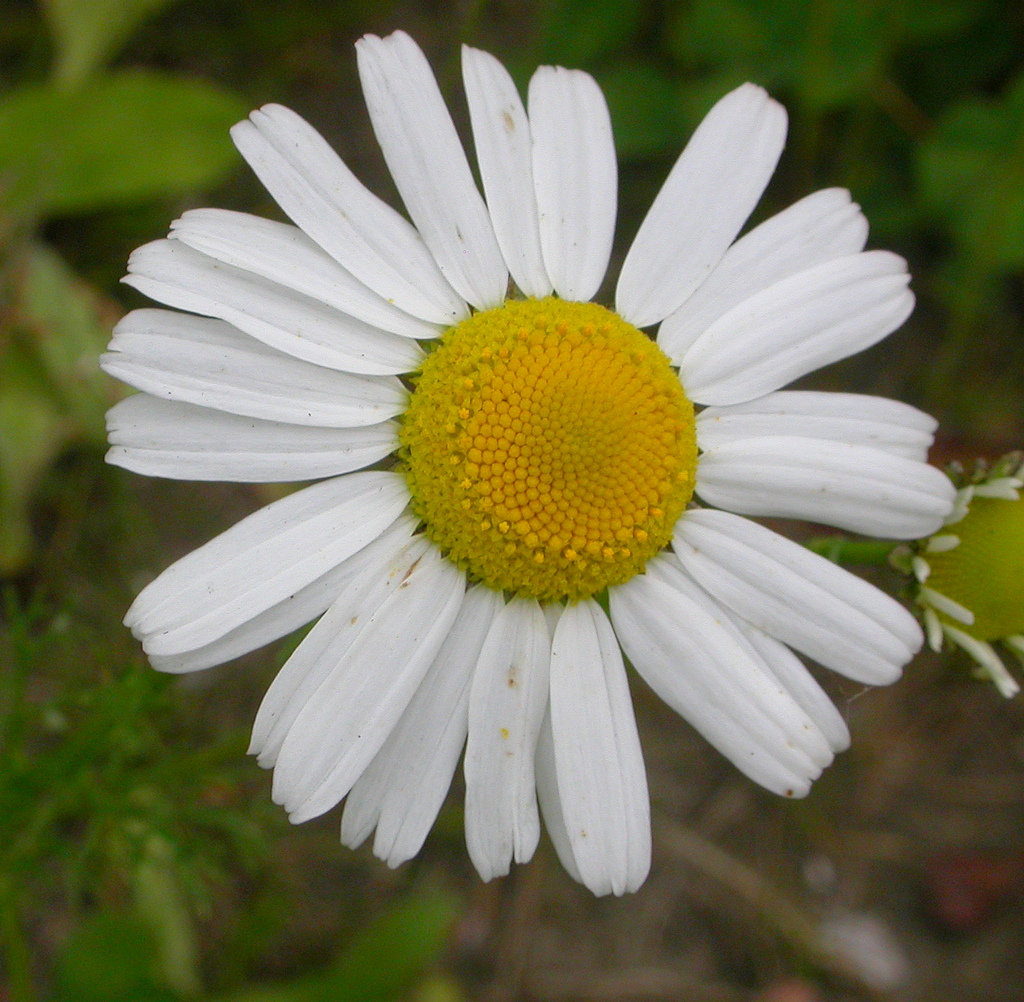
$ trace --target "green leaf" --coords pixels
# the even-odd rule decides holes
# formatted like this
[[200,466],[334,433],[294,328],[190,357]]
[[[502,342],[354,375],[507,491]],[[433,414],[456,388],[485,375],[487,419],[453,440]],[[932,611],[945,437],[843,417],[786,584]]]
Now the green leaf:
[[121,312],[85,282],[77,277],[58,254],[40,243],[29,248],[16,282],[15,313],[18,336],[25,351],[35,358],[47,381],[48,391],[55,405],[72,421],[77,434],[99,445],[105,441],[103,413],[120,395],[111,379],[100,371],[98,359]]
[[32,493],[45,471],[61,450],[66,434],[65,419],[51,401],[41,392],[31,373],[29,362],[9,349],[0,359],[0,578],[20,571],[30,559],[33,547],[29,510]]
[[94,915],[77,928],[65,945],[59,958],[59,988],[57,998],[62,1002],[173,1002],[178,997],[160,986],[153,972],[154,944],[144,924],[130,914],[109,911]]
[[339,958],[324,985],[324,991],[316,996],[317,1002],[371,1002],[393,998],[410,984],[437,956],[443,948],[458,912],[455,902],[447,895],[425,894],[405,899],[373,924],[351,943]]
[[231,997],[230,1002],[390,1002],[399,998],[414,982],[443,949],[458,912],[456,902],[448,896],[430,893],[413,896],[400,903],[357,936],[343,951],[328,973],[275,986],[257,988]]
[[542,40],[540,54],[541,62],[552,62],[574,67],[586,65],[612,52],[622,51],[635,37],[641,24],[644,7],[642,0],[550,0],[542,16]]
[[678,84],[670,75],[646,63],[634,62],[621,62],[595,74],[608,102],[618,154],[623,159],[642,158],[657,154],[669,147],[681,147],[681,141],[687,134],[681,126],[678,104]]
[[19,572],[31,558],[32,540],[29,514],[34,491],[49,467],[71,443],[87,441],[99,447],[104,441],[103,412],[120,394],[96,363],[117,313],[95,291],[76,277],[56,253],[41,245],[29,245],[13,275],[5,348],[0,354],[0,575]]
[[246,114],[246,106],[235,96],[211,84],[153,72],[127,71],[105,76],[76,92],[60,92],[45,86],[27,86],[8,92],[0,101],[0,188],[17,208],[28,207],[37,214],[87,211],[159,197],[176,196],[217,182],[238,160],[227,129]]
[[968,267],[1000,272],[1024,267],[1024,74],[1020,75],[1000,100],[967,99],[956,104],[939,120],[931,137],[920,147],[918,163],[922,197],[927,207],[948,225],[964,262],[961,271]]
[[182,889],[176,850],[173,844],[163,836],[152,832],[145,838],[141,855],[133,874],[133,887],[136,907],[140,915],[146,920],[155,940],[154,951],[163,982],[182,996],[194,996],[202,993],[202,983],[199,971],[199,949],[195,927],[186,897]]
[[53,76],[62,85],[78,85],[107,59],[113,56],[120,46],[143,20],[174,0],[41,0],[57,45],[57,58]]

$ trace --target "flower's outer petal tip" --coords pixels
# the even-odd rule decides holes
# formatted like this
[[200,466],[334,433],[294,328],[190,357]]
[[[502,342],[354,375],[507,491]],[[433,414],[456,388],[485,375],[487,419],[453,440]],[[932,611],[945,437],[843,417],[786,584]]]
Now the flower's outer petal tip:
[[357,62],[365,101],[375,133],[391,175],[413,222],[444,276],[463,298],[481,310],[502,305],[509,276],[483,199],[477,188],[459,138],[432,71],[422,51],[408,35],[398,32],[383,40],[364,39],[357,46]]
[[676,557],[710,594],[739,616],[768,634],[821,664],[864,684],[877,685],[892,683],[924,643],[920,624],[904,606],[872,585],[796,543],[746,518],[712,508],[687,511],[677,524],[674,541]]
[[713,106],[692,135],[669,174],[640,227],[622,265],[615,295],[617,311],[628,321],[643,329],[668,318],[690,298],[717,266],[757,204],[773,173],[785,142],[787,119],[785,110],[758,86],[748,83],[725,95]]
[[774,391],[808,373],[873,346],[902,325],[915,305],[904,260],[891,252],[874,250],[852,253],[828,260],[782,279],[743,300],[708,326],[677,358],[686,390],[693,401],[706,405],[741,404]]
[[605,276],[612,249],[617,207],[618,170],[610,117],[604,95],[594,79],[583,71],[541,66],[535,71],[528,88],[527,107],[533,146],[532,161],[543,262],[554,289],[561,298],[587,302],[596,294]]

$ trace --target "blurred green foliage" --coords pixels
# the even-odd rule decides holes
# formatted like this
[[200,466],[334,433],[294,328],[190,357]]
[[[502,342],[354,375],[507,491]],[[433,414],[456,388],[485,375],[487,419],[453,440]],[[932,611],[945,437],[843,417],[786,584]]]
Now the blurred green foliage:
[[23,80],[0,94],[0,353],[0,575],[19,571],[30,558],[29,506],[40,477],[70,444],[102,440],[102,411],[111,401],[109,384],[99,381],[94,360],[106,341],[115,307],[87,288],[54,253],[38,243],[38,232],[48,217],[136,203],[153,197],[181,195],[216,182],[237,161],[226,130],[247,112],[245,102],[221,87],[154,71],[110,71],[102,68],[139,23],[169,0],[48,0],[43,7],[53,35],[53,58],[48,77],[43,81]]
[[61,87],[74,87],[84,82],[111,57],[139,24],[161,8],[169,5],[174,0],[43,0],[42,5],[56,43],[57,54],[53,72],[54,81]]
[[408,898],[386,913],[352,939],[328,970],[298,981],[275,987],[265,987],[231,996],[221,1002],[387,1002],[400,996],[435,958],[445,943],[458,913],[456,902],[446,895],[428,893]]
[[0,164],[11,165],[5,172],[7,203],[42,216],[95,210],[161,196],[181,194],[212,183],[237,159],[226,130],[247,112],[244,104],[236,97],[204,83],[151,72],[125,71],[106,73],[71,92],[53,89],[52,84],[26,85],[8,93],[0,105]]
[[84,660],[114,654],[72,623],[66,614],[50,615],[42,603],[26,609],[8,589],[0,638],[0,810],[4,835],[0,842],[0,956],[8,980],[7,997],[17,1002],[37,998],[27,929],[44,901],[53,910],[85,915],[61,944],[54,963],[52,1002],[172,1002],[193,997],[233,1002],[390,1002],[417,981],[445,944],[458,910],[447,894],[426,890],[409,895],[362,927],[325,969],[282,983],[225,995],[206,990],[200,961],[199,922],[213,917],[215,893],[244,875],[255,880],[269,855],[268,828],[244,803],[242,781],[246,735],[238,728],[191,745],[179,728],[173,680],[153,672],[136,656],[124,667]]

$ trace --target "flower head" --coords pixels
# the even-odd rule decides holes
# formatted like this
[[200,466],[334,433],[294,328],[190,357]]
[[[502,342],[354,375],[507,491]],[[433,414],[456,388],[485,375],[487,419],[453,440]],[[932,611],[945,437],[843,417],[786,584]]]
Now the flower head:
[[483,197],[424,56],[402,32],[358,43],[359,68],[374,129],[412,224],[362,186],[314,130],[290,110],[268,105],[232,130],[237,147],[296,226],[218,210],[187,211],[167,238],[136,250],[125,281],[176,311],[136,310],[117,326],[104,368],[143,391],[110,411],[111,462],[154,476],[237,481],[318,481],[256,513],[169,568],[139,595],[125,619],[158,669],[181,673],[224,662],[319,618],[272,684],[255,719],[251,750],[274,772],[274,797],[300,822],[345,801],[341,839],[355,846],[375,831],[374,851],[394,866],[419,851],[465,747],[465,830],[471,858],[487,880],[534,853],[542,816],[565,867],[597,893],[632,891],[643,882],[650,860],[649,802],[623,653],[649,685],[753,779],[780,794],[799,797],[849,739],[843,720],[794,651],[866,684],[891,683],[923,640],[913,616],[875,588],[744,516],[792,516],[895,539],[933,533],[952,509],[953,486],[924,460],[935,422],[912,407],[867,396],[781,390],[791,380],[876,343],[903,322],[913,305],[904,261],[884,251],[863,252],[868,226],[845,190],[820,190],[736,239],[767,184],[785,142],[786,114],[761,88],[744,84],[714,106],[679,158],[624,259],[612,310],[591,302],[606,277],[616,214],[616,161],[602,92],[586,73],[542,66],[532,78],[525,108],[507,71],[489,54],[464,48],[463,70]]
[[1024,484],[1024,466],[1020,454],[1010,454],[990,467],[981,463],[969,477],[957,468],[951,471],[958,488],[955,508],[942,530],[896,556],[897,561],[907,561],[917,583],[916,597],[924,615],[930,646],[939,652],[945,639],[964,650],[975,660],[982,675],[989,677],[1007,698],[1016,695],[1021,688],[1005,666],[993,644],[1000,641],[1024,662],[1024,502],[1019,493]]

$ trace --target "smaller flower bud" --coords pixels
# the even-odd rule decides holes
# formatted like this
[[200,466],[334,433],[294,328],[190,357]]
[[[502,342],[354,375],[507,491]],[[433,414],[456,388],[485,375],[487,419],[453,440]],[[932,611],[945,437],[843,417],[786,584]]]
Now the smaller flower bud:
[[937,534],[916,544],[911,563],[917,583],[916,600],[922,608],[930,645],[938,652],[946,639],[966,651],[1006,697],[1012,697],[1021,689],[992,645],[1002,643],[1024,663],[1024,503],[1019,492],[1024,485],[1024,462],[1019,454],[1011,454],[989,468],[980,466],[969,479],[956,469],[950,473],[955,482],[960,479],[957,503],[948,524]]

